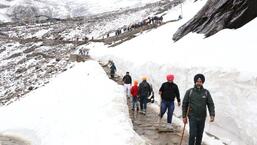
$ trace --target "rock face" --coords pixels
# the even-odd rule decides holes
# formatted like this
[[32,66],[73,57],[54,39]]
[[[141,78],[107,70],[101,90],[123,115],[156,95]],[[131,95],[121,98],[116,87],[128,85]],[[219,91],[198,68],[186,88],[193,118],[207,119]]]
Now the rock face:
[[214,34],[223,29],[227,28],[232,29],[236,29],[241,27],[253,19],[257,16],[257,0],[208,0],[204,7],[190,20],[185,24],[178,29],[177,31],[173,36],[173,40],[176,41],[180,39],[184,36],[191,32],[201,33],[208,37]]
[[27,6],[19,5],[15,7],[14,7],[11,13],[12,16],[15,21],[28,21],[32,19],[30,18],[33,18],[39,14],[37,13],[39,13],[37,8],[32,6]]

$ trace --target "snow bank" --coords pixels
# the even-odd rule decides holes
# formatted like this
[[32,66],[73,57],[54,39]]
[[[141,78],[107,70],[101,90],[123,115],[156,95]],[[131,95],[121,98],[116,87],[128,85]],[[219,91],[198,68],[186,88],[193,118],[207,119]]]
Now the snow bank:
[[6,135],[17,136],[29,141],[34,145],[69,145],[73,144],[80,145],[100,145],[104,144],[121,145],[127,145],[142,144],[144,143],[140,137],[135,133],[130,118],[129,120],[128,108],[126,104],[126,98],[123,93],[123,88],[112,81],[107,77],[103,69],[99,66],[97,62],[89,61],[82,64],[78,64],[73,68],[67,71],[55,78],[46,86],[32,92],[18,101],[8,106],[1,107],[0,114],[2,117],[0,121],[1,126],[0,133]]

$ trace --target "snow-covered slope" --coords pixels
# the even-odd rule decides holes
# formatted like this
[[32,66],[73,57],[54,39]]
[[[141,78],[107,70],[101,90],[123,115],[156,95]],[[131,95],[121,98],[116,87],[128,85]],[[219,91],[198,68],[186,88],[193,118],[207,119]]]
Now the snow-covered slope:
[[148,3],[153,3],[161,0],[129,0],[131,1],[125,0],[96,0],[98,1],[92,0],[75,0],[77,1],[71,0],[10,0],[12,1],[6,0],[0,0],[0,21],[6,21],[12,18],[16,20],[29,19],[34,16],[43,15],[56,18],[62,18],[82,16],[87,16],[101,13],[110,11],[119,10],[124,8],[133,7],[139,7],[144,5]]
[[[8,135],[20,138],[28,142],[32,145],[70,145],[74,144],[79,145],[101,145],[105,144],[116,145],[127,145],[144,144],[144,142],[134,131],[130,120],[126,103],[126,98],[123,94],[123,88],[110,80],[98,63],[94,61],[89,61],[83,64],[79,64],[72,69],[60,75],[51,81],[48,85],[37,90],[31,93],[24,98],[8,106],[2,107],[1,106],[0,113],[2,117],[0,121],[1,127],[0,129],[1,135]],[[6,141],[1,142],[6,144]]]

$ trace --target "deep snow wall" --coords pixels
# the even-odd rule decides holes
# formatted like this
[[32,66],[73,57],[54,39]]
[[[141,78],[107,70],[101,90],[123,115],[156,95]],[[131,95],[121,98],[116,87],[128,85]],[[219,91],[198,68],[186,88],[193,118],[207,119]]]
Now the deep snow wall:
[[[213,135],[219,138],[223,142],[230,145],[253,145],[257,143],[257,140],[252,137],[257,135],[257,131],[252,128],[257,128],[257,124],[255,122],[257,114],[256,110],[257,108],[255,104],[257,101],[257,79],[250,75],[249,74],[233,70],[221,70],[220,68],[212,69],[201,67],[186,68],[169,64],[160,64],[152,62],[148,62],[143,64],[137,64],[132,61],[127,60],[114,56],[105,56],[100,58],[101,61],[106,62],[110,59],[114,60],[119,75],[124,75],[126,71],[129,71],[133,80],[137,79],[140,83],[143,76],[147,76],[149,81],[153,86],[155,93],[155,99],[159,101],[160,97],[158,94],[159,89],[162,83],[166,81],[166,75],[172,72],[175,76],[175,83],[178,84],[180,90],[181,100],[182,100],[187,89],[193,87],[193,79],[194,75],[200,72],[204,74],[206,78],[206,81],[204,85],[210,92],[213,98],[215,105],[215,110],[216,114],[214,123],[209,123],[209,116],[206,120],[205,132]],[[181,117],[181,108],[176,105],[175,108],[175,117]],[[206,141],[209,139],[203,139]]]

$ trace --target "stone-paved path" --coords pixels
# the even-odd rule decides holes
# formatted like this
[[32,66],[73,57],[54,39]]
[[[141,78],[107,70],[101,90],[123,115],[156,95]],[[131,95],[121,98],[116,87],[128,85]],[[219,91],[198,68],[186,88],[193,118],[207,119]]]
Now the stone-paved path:
[[1,135],[0,133],[0,145],[30,145],[30,143],[26,141],[21,139],[22,138],[12,137],[14,136],[9,136]]

